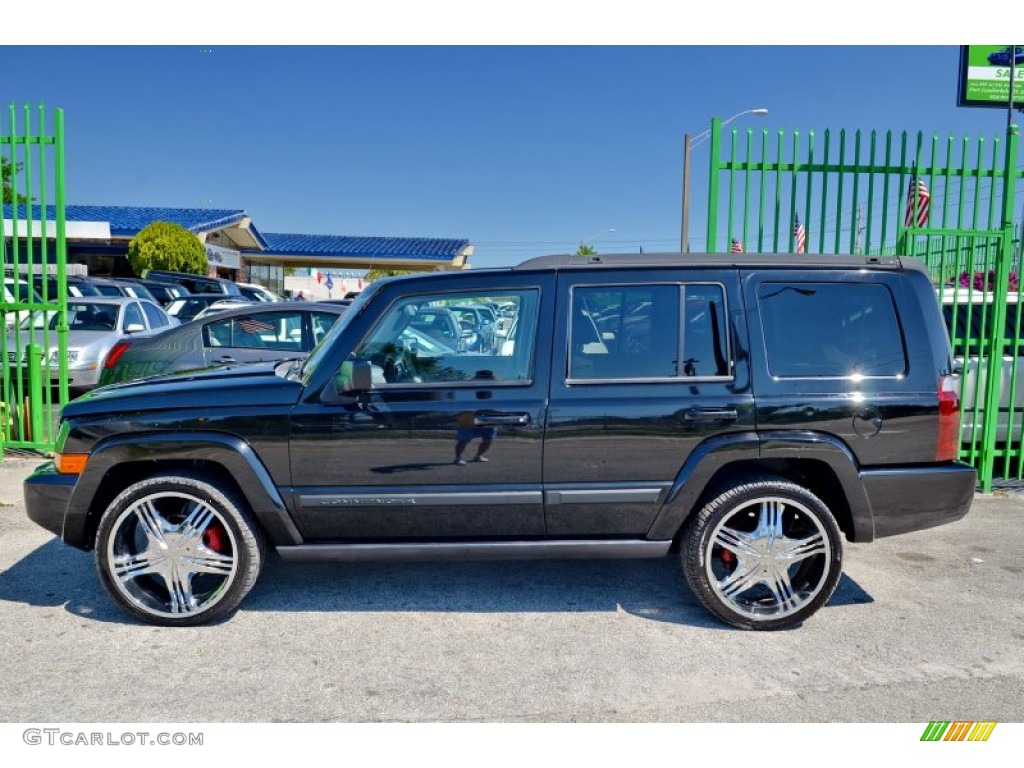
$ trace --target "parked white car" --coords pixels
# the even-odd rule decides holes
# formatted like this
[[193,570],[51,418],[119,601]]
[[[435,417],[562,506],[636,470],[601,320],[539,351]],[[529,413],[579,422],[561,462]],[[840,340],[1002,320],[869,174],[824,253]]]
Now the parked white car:
[[[945,287],[940,292],[943,314],[950,336],[955,370],[960,374],[960,395],[962,412],[961,429],[963,446],[979,446],[983,432],[987,376],[984,370],[979,371],[981,358],[989,355],[988,345],[993,323],[995,292],[983,290]],[[1016,290],[1011,290],[1007,297],[1007,308],[1001,350],[994,350],[1000,358],[1000,395],[996,442],[1005,443],[1008,438],[1016,439],[1024,433],[1024,365],[1020,364],[1024,354],[1024,319]]]
[[[157,334],[180,324],[176,318],[170,316],[157,304],[148,300],[129,297],[88,297],[68,300],[67,366],[69,387],[76,390],[90,389],[98,385],[102,370],[117,342],[128,337],[145,337]],[[48,329],[20,329],[17,338],[10,332],[7,339],[8,361],[24,367],[27,345],[34,343],[44,347],[49,353],[48,366],[51,378],[55,383],[59,376],[59,356],[56,326],[58,318],[55,314],[50,320]]]

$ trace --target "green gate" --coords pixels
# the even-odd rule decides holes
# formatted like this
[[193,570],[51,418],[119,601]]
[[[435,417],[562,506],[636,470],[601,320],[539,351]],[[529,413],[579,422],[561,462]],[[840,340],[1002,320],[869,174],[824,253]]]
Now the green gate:
[[1014,185],[1024,174],[1018,166],[1018,128],[1010,125],[1004,137],[959,140],[916,133],[824,131],[822,135],[748,130],[723,134],[721,118],[712,119],[710,133],[711,154],[707,227],[707,251],[797,252],[915,256],[927,263],[948,323],[957,364],[961,369],[961,400],[964,429],[960,457],[978,467],[982,489],[990,490],[995,477],[1022,479],[1024,472],[1024,372],[1016,364],[1024,350],[1021,326],[1020,241],[1013,223]]
[[68,401],[67,362],[67,310],[63,111],[55,110],[49,118],[43,106],[39,106],[33,122],[33,110],[27,105],[23,108],[20,121],[15,105],[11,105],[6,126],[0,117],[0,156],[3,168],[3,213],[0,224],[0,260],[4,268],[4,291],[0,299],[0,315],[5,333],[0,337],[0,357],[4,362],[0,394],[0,449],[19,448],[48,453],[55,445],[55,419],[61,405]]

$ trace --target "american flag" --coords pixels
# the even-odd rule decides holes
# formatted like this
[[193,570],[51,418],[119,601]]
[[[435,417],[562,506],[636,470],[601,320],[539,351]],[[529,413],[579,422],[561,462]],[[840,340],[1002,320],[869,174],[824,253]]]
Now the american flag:
[[795,253],[805,253],[806,239],[806,232],[804,227],[800,220],[799,215],[796,213],[793,233],[795,238]]
[[273,324],[253,318],[245,318],[239,321],[239,326],[244,332],[258,335],[272,332],[276,329]]
[[907,203],[904,226],[909,226],[923,227],[927,223],[930,210],[930,192],[924,181],[913,176],[908,191]]
[[744,247],[742,243],[736,238],[732,238],[731,243],[731,252],[736,253],[744,253]]

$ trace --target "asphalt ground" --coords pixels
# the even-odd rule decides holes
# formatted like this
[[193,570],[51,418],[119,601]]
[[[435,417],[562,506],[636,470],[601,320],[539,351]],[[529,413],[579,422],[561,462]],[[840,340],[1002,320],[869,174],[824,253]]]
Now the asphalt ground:
[[948,526],[846,547],[844,576],[830,603],[798,629],[770,634],[729,629],[710,617],[686,588],[674,556],[659,560],[496,563],[287,565],[272,554],[256,586],[236,613],[216,625],[170,630],[140,624],[118,611],[98,584],[92,555],[67,547],[25,517],[20,482],[41,459],[7,458],[0,471],[0,722],[834,722],[1023,721],[1024,706],[1024,497],[1003,492],[978,496],[967,518]]

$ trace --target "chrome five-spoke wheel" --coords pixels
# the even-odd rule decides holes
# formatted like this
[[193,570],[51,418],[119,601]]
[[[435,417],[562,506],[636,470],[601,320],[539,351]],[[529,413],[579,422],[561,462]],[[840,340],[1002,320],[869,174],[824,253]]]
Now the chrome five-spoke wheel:
[[135,616],[159,624],[196,624],[212,620],[235,607],[252,585],[262,559],[260,541],[243,507],[236,499],[207,482],[192,477],[160,476],[132,485],[114,500],[101,520],[97,537],[97,563],[103,584],[115,601]]
[[703,508],[687,528],[683,553],[684,572],[691,589],[712,613],[736,627],[756,629],[779,629],[799,624],[829,599],[841,574],[841,534],[829,509],[808,490],[783,480],[767,479],[746,483],[723,493]]

